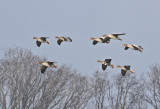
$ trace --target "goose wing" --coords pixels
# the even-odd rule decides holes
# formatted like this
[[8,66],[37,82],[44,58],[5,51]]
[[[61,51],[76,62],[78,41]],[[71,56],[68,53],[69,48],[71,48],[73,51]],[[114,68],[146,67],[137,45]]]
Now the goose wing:
[[140,45],[139,48],[143,49]]
[[116,36],[121,35],[125,35],[125,33],[112,33],[112,35]]
[[99,42],[94,40],[93,43],[93,45],[95,45]]
[[62,40],[58,39],[57,41],[58,45],[62,44],[60,43],[63,42]]
[[126,45],[125,50],[126,50],[130,47],[128,47]]
[[130,70],[130,67],[132,66],[128,65],[123,66],[128,70]]
[[65,39],[65,41],[72,42],[72,39],[69,37],[64,37]]
[[41,43],[40,41],[36,41],[37,46],[40,47]]
[[44,41],[46,41],[47,38],[50,38],[48,37],[39,37]]
[[121,73],[124,77],[125,76],[126,72],[125,70],[121,69]]
[[103,72],[107,67],[107,65],[102,64],[102,66]]
[[48,66],[42,65],[41,68],[41,73],[44,73],[46,71],[47,67]]
[[142,47],[138,45],[132,44],[134,48],[135,47],[137,48],[144,49]]
[[110,38],[108,37],[100,37],[103,39],[103,43],[108,42],[110,42]]
[[112,59],[105,59],[106,64],[107,63],[110,63]]
[[55,63],[54,62],[48,61],[47,62],[49,66],[51,66]]

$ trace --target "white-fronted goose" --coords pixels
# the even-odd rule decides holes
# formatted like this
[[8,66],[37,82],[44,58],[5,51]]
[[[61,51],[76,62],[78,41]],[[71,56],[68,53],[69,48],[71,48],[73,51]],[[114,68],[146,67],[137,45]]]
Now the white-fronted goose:
[[41,64],[42,65],[41,68],[41,73],[44,73],[48,67],[52,67],[57,68],[57,65],[55,65],[55,62],[48,61],[44,62],[41,62],[37,61],[36,64]]
[[128,50],[126,49],[130,48],[134,50],[136,50],[142,52],[143,50],[143,48],[141,46],[133,44],[124,44],[120,46],[125,46],[125,50]]
[[109,44],[110,40],[110,38],[108,37],[100,37],[92,38],[93,37],[89,38],[89,40],[93,40],[93,45],[95,45],[99,42],[100,43],[105,43]]
[[110,39],[119,40],[123,40],[117,36],[121,35],[125,35],[125,33],[113,33],[111,34],[105,34],[101,36],[104,37],[109,37]]
[[64,41],[68,42],[72,42],[72,39],[69,37],[63,37],[65,36],[60,37],[56,36],[55,38],[59,39],[57,41],[58,45],[62,44],[60,43]]
[[104,71],[107,67],[108,66],[112,66],[110,67],[114,68],[114,65],[111,64],[111,60],[113,59],[106,59],[103,61],[99,60],[96,62],[100,62],[102,64],[102,68]]
[[41,45],[41,43],[45,43],[49,44],[49,43],[46,39],[50,37],[34,37],[32,38],[37,40],[36,43],[39,48]]
[[117,65],[117,67],[121,68],[121,73],[124,77],[127,71],[131,71],[129,72],[134,73],[134,71],[130,69],[131,66],[130,65],[126,65],[122,66]]

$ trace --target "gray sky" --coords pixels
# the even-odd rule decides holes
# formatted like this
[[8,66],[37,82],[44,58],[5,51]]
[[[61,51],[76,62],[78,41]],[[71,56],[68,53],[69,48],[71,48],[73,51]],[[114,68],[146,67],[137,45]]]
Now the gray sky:
[[[49,60],[53,60],[57,61],[59,65],[62,64],[67,64],[72,65],[73,68],[84,74],[91,75],[94,71],[98,70],[102,71],[101,68],[101,64],[96,62],[98,59],[103,60],[106,58],[112,58],[112,64],[117,65],[131,65],[131,68],[135,70],[135,73],[145,72],[149,70],[149,66],[153,64],[160,63],[160,55],[159,46],[160,38],[159,34],[160,30],[160,0],[135,0],[131,1],[125,0],[31,0],[33,1],[25,0],[1,0],[0,3],[0,55],[2,58],[3,49],[16,46],[31,49],[34,54],[47,57]],[[98,37],[103,34],[116,33],[123,33],[124,31],[127,35],[119,37],[123,39],[122,41],[112,40],[109,45],[105,44],[98,44],[94,46],[92,45],[92,41],[89,40],[90,37]],[[143,53],[137,52],[130,49],[126,51],[120,45],[125,43],[130,44],[136,44],[141,45],[144,49]],[[32,37],[40,37],[42,36],[49,36],[50,45],[44,44],[39,48],[36,45],[35,40],[32,39]],[[62,43],[61,46],[57,45],[55,37],[56,35],[61,36],[68,36],[73,39],[73,43]],[[115,68],[115,69],[108,68],[108,71],[120,73],[120,69]]]

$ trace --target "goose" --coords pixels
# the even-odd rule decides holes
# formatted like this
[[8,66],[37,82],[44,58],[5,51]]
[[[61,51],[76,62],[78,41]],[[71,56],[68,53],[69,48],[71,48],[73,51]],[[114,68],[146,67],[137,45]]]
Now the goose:
[[110,39],[119,40],[123,40],[117,36],[121,35],[125,35],[125,33],[113,33],[111,34],[105,34],[101,36],[104,37],[109,37]]
[[42,42],[43,43],[51,44],[47,41],[45,40],[50,37],[34,37],[32,38],[37,40],[36,43],[38,47],[40,47]]
[[68,42],[72,42],[72,39],[69,37],[63,37],[65,36],[60,37],[56,36],[55,38],[59,39],[57,41],[58,45],[62,44],[60,43],[64,41]]
[[110,67],[114,68],[114,65],[111,64],[111,60],[113,59],[106,59],[103,61],[100,60],[96,61],[102,63],[102,67],[103,71],[108,67],[106,66],[112,66]]
[[41,68],[41,73],[44,73],[48,67],[52,67],[57,68],[57,65],[53,65],[56,63],[54,62],[49,61],[43,62],[41,62],[37,61],[36,64],[41,64],[42,65]]
[[89,39],[89,40],[93,40],[93,45],[96,45],[99,41],[101,43],[105,43],[109,44],[110,40],[110,38],[108,37],[98,37],[94,38],[92,37],[90,38]]
[[134,71],[130,69],[131,66],[130,65],[126,65],[122,66],[117,65],[117,67],[121,68],[121,73],[124,77],[127,71],[131,71],[129,72],[134,73]]
[[125,49],[126,51],[129,47],[130,48],[134,50],[136,50],[142,52],[143,48],[141,46],[133,44],[124,44],[120,46],[125,46],[124,50]]

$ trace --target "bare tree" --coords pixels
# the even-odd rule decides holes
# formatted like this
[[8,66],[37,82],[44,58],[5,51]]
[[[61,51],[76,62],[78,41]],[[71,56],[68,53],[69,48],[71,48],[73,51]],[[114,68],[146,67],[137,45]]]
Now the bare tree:
[[59,66],[57,69],[53,68],[47,68],[46,72],[43,75],[40,71],[40,66],[34,63],[38,61],[46,61],[46,58],[42,58],[33,54],[30,50],[18,48],[7,49],[3,57],[0,61],[0,108],[5,109],[86,109],[90,108],[101,109],[147,109],[149,105],[156,109],[160,108],[160,71],[158,66],[152,67],[150,72],[145,76],[139,79],[134,75],[127,73],[126,76],[117,75],[119,74],[114,75],[108,72],[100,72],[98,71],[94,73],[93,77],[83,76],[75,71],[72,70],[71,67],[64,65]]
[[37,60],[41,60],[45,62],[46,58],[41,58],[37,56],[33,55],[33,53],[29,50],[18,48],[12,48],[14,49],[9,49],[5,52],[4,57],[4,58],[0,60],[0,108],[5,109],[51,109],[55,108],[59,109],[64,108],[64,109],[69,108],[77,109],[81,108],[85,108],[92,95],[92,92],[90,84],[87,78],[76,73],[72,71],[70,67],[68,67],[65,65],[60,66],[58,69],[48,68],[46,72],[43,74],[40,73],[40,66],[35,64]]
[[140,84],[138,78],[137,80],[135,76],[131,76],[130,74],[126,74],[126,76],[125,77],[120,75],[114,76],[114,81],[107,91],[107,98],[109,102],[110,107],[113,109],[133,109],[137,108],[141,109],[142,107],[143,106],[139,104],[139,101],[141,101],[143,97],[143,84]]
[[145,96],[145,100],[149,105],[149,106],[154,108],[155,109],[159,109],[160,107],[160,67],[157,65],[153,66],[150,68],[151,71],[147,73],[146,77],[145,75],[144,84],[146,89]]
[[98,109],[103,109],[105,108],[106,100],[106,93],[108,89],[109,86],[110,88],[109,83],[108,74],[107,76],[108,72],[102,72],[96,71],[94,74],[93,82],[94,80],[93,84],[94,92],[94,96],[93,98],[95,102],[94,105],[95,103],[95,108]]

